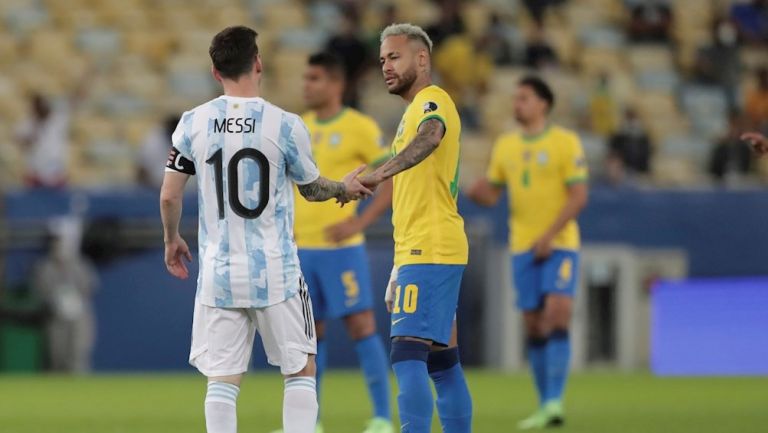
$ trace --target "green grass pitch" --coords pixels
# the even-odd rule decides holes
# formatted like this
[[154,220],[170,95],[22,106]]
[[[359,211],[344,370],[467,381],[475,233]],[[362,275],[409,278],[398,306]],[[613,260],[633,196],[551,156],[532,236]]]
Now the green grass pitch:
[[[30,376],[0,376],[0,433],[147,433],[204,432],[203,408],[204,378],[193,375],[130,375],[114,376],[99,375],[90,377]],[[589,373],[574,375],[569,386],[566,403],[567,425],[555,431],[566,433],[682,433],[747,433],[768,432],[768,378],[656,378],[647,374]],[[489,371],[469,371],[468,379],[475,406],[474,433],[513,432],[515,423],[534,409],[533,391],[529,378],[523,374],[508,375]],[[360,375],[353,372],[332,372],[325,377],[323,393],[323,419],[326,433],[360,433],[370,411],[366,391]],[[280,426],[281,415],[282,381],[277,374],[260,373],[247,376],[239,400],[239,432],[266,433]],[[433,432],[440,432],[439,425],[435,422]]]

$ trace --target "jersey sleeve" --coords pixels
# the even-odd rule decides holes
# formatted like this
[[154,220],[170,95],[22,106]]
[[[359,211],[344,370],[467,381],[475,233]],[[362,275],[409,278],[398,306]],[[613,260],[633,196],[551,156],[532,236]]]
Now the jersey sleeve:
[[190,132],[192,118],[190,113],[185,113],[179,122],[172,136],[172,148],[166,162],[166,172],[179,172],[195,176],[196,172],[192,151]]
[[436,92],[429,92],[420,96],[414,101],[418,106],[419,114],[417,122],[417,129],[426,121],[432,119],[437,119],[442,122],[446,131],[452,126],[447,124],[448,112],[452,103],[447,95]]
[[293,123],[290,133],[287,134],[287,139],[285,145],[285,155],[288,175],[297,185],[304,185],[313,182],[320,176],[318,168],[312,156],[310,135],[308,130],[301,118],[296,117]]
[[588,181],[588,168],[586,163],[586,159],[582,145],[578,137],[574,135],[571,140],[568,140],[567,145],[563,154],[564,158],[562,162],[561,171],[564,183],[570,185],[576,183]]
[[486,174],[487,181],[496,186],[502,187],[506,185],[507,179],[503,162],[504,161],[503,154],[503,139],[499,138],[494,145],[489,165]]
[[382,132],[378,126],[374,121],[364,123],[360,139],[360,144],[361,156],[364,162],[369,165],[376,166],[380,165],[390,158],[390,150],[385,146]]

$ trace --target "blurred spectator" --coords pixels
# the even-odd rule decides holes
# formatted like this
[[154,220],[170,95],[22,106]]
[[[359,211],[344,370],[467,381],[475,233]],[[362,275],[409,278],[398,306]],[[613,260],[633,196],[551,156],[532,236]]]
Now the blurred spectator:
[[589,109],[591,127],[591,131],[603,137],[606,137],[615,132],[617,128],[617,104],[610,87],[610,79],[608,73],[601,73],[598,79],[598,83],[590,98]]
[[440,16],[438,21],[425,28],[435,47],[437,47],[450,36],[464,33],[465,26],[461,16],[461,0],[446,0],[435,2],[440,11]]
[[752,166],[752,157],[750,149],[748,145],[741,141],[740,137],[743,122],[737,112],[730,115],[729,130],[726,135],[717,142],[713,148],[710,156],[709,167],[709,173],[717,180],[729,184],[739,183],[742,178],[750,173]]
[[670,31],[672,20],[672,12],[667,0],[642,0],[640,1],[632,1],[626,2],[630,12],[629,35],[630,39],[634,42],[668,42],[670,39]]
[[515,59],[514,52],[514,31],[512,26],[502,20],[498,13],[494,12],[490,18],[490,24],[487,29],[484,37],[487,50],[496,65],[508,65],[513,63]]
[[652,152],[652,145],[648,133],[645,128],[636,111],[632,108],[627,108],[624,113],[624,117],[623,122],[620,128],[609,140],[609,155],[618,159],[629,174],[647,174],[650,170],[649,164]]
[[145,139],[141,147],[137,164],[137,181],[141,185],[156,189],[159,189],[163,182],[165,162],[168,157],[172,144],[171,137],[180,120],[179,115],[172,115],[167,117],[162,124],[151,130]]
[[731,17],[738,28],[739,34],[744,41],[751,44],[761,44],[768,43],[768,0],[752,0],[751,3],[735,3],[731,8]]
[[54,105],[42,95],[37,94],[32,96],[30,101],[31,109],[29,118],[21,123],[16,132],[16,138],[21,146],[26,158],[26,165],[25,182],[28,186],[37,187],[63,187],[67,180],[67,167],[69,159],[69,137],[71,118],[71,107],[67,104],[58,104]]
[[745,114],[749,123],[748,127],[751,129],[763,130],[764,131],[768,130],[768,68],[764,67],[757,70],[756,74],[757,80],[757,87],[747,94],[745,98]]
[[47,254],[35,265],[33,276],[33,287],[39,298],[47,304],[50,315],[46,328],[49,361],[52,371],[63,372],[83,373],[90,370],[92,352],[95,336],[95,321],[91,297],[97,285],[97,275],[92,265],[80,252],[82,233],[82,223],[77,217],[68,217],[52,222]]
[[694,69],[696,79],[702,83],[721,86],[725,93],[730,110],[736,110],[738,105],[738,95],[742,66],[739,54],[737,29],[729,19],[716,19],[712,28],[712,34],[713,44],[700,48],[698,52]]
[[537,69],[542,69],[551,66],[557,65],[558,61],[557,54],[546,39],[543,26],[535,26],[528,40],[525,52],[525,62],[526,66]]
[[523,0],[524,5],[525,5],[534,21],[537,25],[541,26],[544,24],[544,20],[546,12],[549,8],[561,5],[566,1],[564,0]]
[[359,11],[351,4],[347,4],[342,11],[342,19],[339,31],[336,35],[332,36],[327,43],[326,49],[338,55],[344,62],[346,81],[344,100],[345,105],[353,107],[359,107],[359,84],[362,77],[371,63],[368,50],[364,39],[360,36],[362,32],[360,22]]
[[[487,52],[485,40],[474,41],[467,35],[454,35],[445,40],[441,46],[437,48],[434,57],[434,68],[441,78],[441,85],[452,98],[462,118],[462,125],[470,129],[475,129],[480,125],[476,110],[476,104],[480,96],[484,94],[494,69],[492,58]],[[457,67],[461,65],[471,65],[471,67]]]

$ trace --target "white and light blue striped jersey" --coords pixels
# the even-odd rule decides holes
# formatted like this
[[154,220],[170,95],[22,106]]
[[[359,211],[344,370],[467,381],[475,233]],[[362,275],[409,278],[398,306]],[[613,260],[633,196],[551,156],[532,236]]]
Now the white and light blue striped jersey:
[[199,270],[197,296],[202,304],[221,308],[260,308],[282,302],[298,292],[302,276],[293,235],[294,215],[293,183],[306,184],[315,181],[320,175],[312,157],[309,133],[300,117],[276,107],[263,99],[222,96],[184,113],[172,138],[174,148],[167,164],[167,170],[174,170],[197,175],[199,206]]

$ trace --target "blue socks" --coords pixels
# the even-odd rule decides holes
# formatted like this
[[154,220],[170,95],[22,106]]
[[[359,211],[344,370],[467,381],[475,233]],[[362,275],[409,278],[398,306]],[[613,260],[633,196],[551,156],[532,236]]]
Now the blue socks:
[[569,335],[568,330],[555,330],[550,335],[546,347],[546,386],[545,401],[561,400],[562,398],[568,374],[571,351]]
[[385,350],[382,340],[376,333],[356,341],[355,347],[366,381],[371,399],[374,407],[374,417],[391,419],[389,375],[389,367]]
[[541,406],[549,401],[561,401],[568,375],[571,351],[569,334],[567,330],[554,330],[547,339],[530,337],[527,343],[528,358],[539,397],[539,402]]
[[429,352],[429,346],[425,343],[410,341],[393,341],[391,353],[392,367],[395,373],[399,386],[398,403],[400,411],[401,433],[430,433],[434,402],[429,380],[427,364]]
[[547,394],[547,360],[546,355],[547,339],[531,337],[529,337],[527,343],[527,353],[530,366],[539,398],[540,405],[543,405],[546,400]]
[[471,433],[472,407],[472,401],[460,362],[458,348],[454,347],[443,351],[430,352],[428,358],[428,368],[429,374],[433,381],[438,395],[437,402],[438,413],[440,418],[444,433]]

